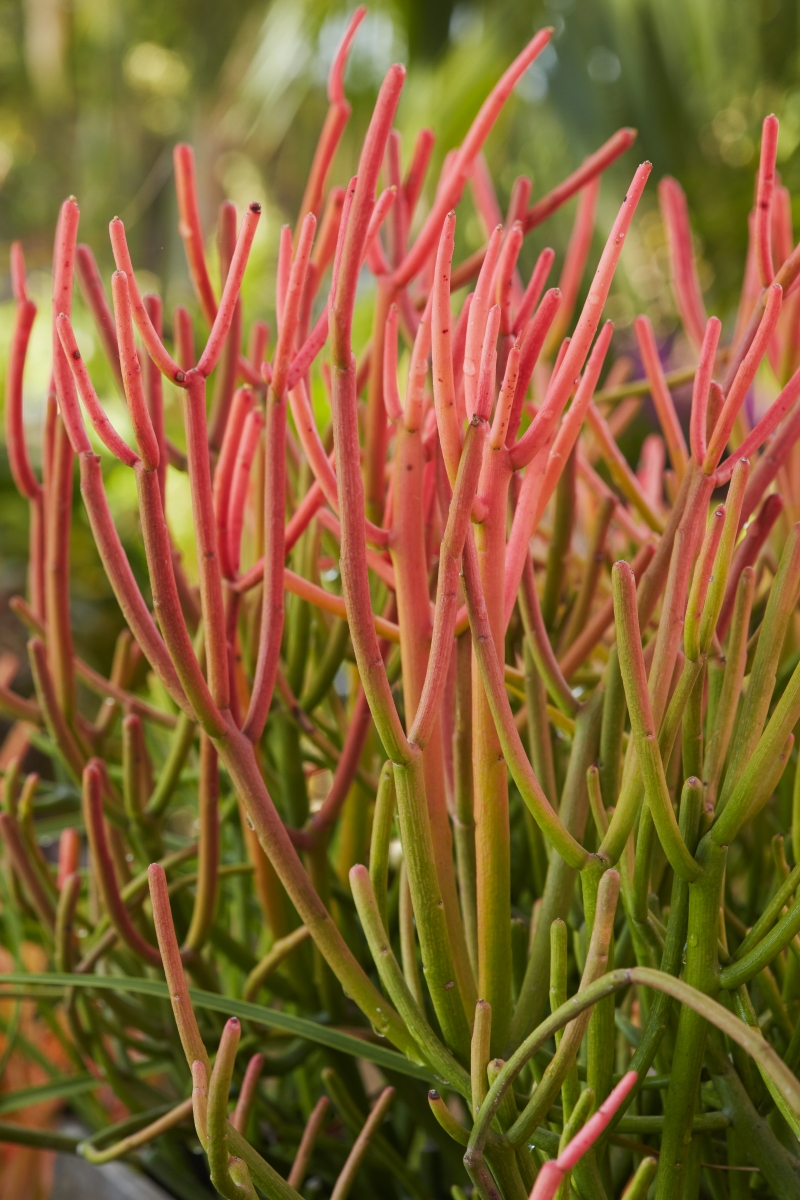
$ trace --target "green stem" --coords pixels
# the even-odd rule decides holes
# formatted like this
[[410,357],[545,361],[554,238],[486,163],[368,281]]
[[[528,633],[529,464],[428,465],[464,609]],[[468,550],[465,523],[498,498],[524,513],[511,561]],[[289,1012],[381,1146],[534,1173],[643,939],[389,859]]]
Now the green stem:
[[151,817],[162,816],[177,786],[196,732],[196,725],[186,714],[180,713],[178,719],[178,723],[172,735],[168,757],[161,770],[154,790],[148,802],[146,812]]
[[396,805],[396,796],[392,763],[388,759],[382,767],[374,810],[371,837],[369,863],[369,872],[381,920],[386,926],[387,922],[386,908],[387,902],[389,859],[389,850]]
[[455,719],[453,735],[453,774],[454,808],[453,820],[459,893],[469,956],[475,978],[478,973],[477,894],[473,774],[472,763],[472,716],[471,695],[472,653],[471,638],[468,631],[456,639],[456,678]]
[[672,867],[681,877],[691,881],[698,878],[700,870],[683,842],[671,803],[656,735],[642,652],[636,603],[635,580],[627,563],[616,563],[612,573],[619,656],[638,759],[644,782],[645,794],[663,848]]
[[752,567],[745,567],[738,581],[732,621],[727,647],[723,679],[718,701],[712,722],[709,713],[709,732],[704,765],[707,801],[713,810],[715,806],[719,785],[732,734],[737,711],[740,700],[747,656],[748,631],[755,584],[755,573]]
[[470,1103],[471,1099],[470,1077],[445,1048],[431,1028],[406,982],[391,948],[390,941],[380,914],[367,869],[357,864],[350,871],[350,880],[353,896],[365,935],[382,984],[426,1059],[442,1078],[443,1082],[460,1093]]
[[761,737],[775,685],[778,665],[789,621],[793,611],[800,581],[800,526],[794,526],[782,553],[779,568],[772,585],[746,693],[740,710],[736,733],[731,745],[731,752],[718,810],[723,811],[733,795]]
[[[669,1087],[665,1104],[665,1122],[656,1188],[656,1200],[664,1200],[682,1196],[692,1134],[691,1125],[697,1101],[703,1057],[709,1022],[697,1011],[683,1006],[680,1015]],[[706,995],[714,995],[718,989],[717,931],[721,888],[727,852],[706,838],[698,847],[697,858],[703,873],[690,887],[690,893],[685,975],[686,983]]]
[[[575,1060],[590,1019],[590,1010],[585,1010],[566,1028],[556,1052],[547,1068],[528,1105],[508,1133],[508,1138],[512,1145],[519,1147],[529,1139],[547,1114],[569,1072],[573,1069]],[[579,992],[584,990],[604,973],[607,964],[620,881],[618,872],[608,871],[602,875],[598,896],[596,917]]]
[[[513,1016],[509,1041],[513,1048],[517,1046],[536,1022],[541,1019],[547,1005],[547,976],[549,968],[549,954],[550,926],[556,918],[567,919],[577,876],[577,870],[559,854],[553,853],[550,859],[542,904],[525,975]],[[586,772],[596,755],[602,713],[603,691],[598,691],[577,716],[574,739],[559,814],[567,832],[577,840],[583,838],[588,814],[589,802]]]
[[542,615],[545,627],[549,632],[554,628],[566,567],[570,552],[576,505],[576,451],[574,447],[564,466],[556,488],[554,521],[548,552],[544,592],[542,602]]

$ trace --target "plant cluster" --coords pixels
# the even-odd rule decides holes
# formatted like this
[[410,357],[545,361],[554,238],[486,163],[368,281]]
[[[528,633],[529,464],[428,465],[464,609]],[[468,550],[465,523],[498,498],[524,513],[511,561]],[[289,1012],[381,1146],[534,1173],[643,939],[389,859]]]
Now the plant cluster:
[[[329,106],[295,229],[280,233],[274,352],[261,319],[246,328],[239,294],[260,211],[220,207],[220,298],[208,272],[190,147],[174,150],[180,228],[207,340],[195,348],[196,321],[178,308],[166,338],[160,297],[141,295],[120,219],[111,220],[113,313],[90,248],[77,244],[78,202],[62,204],[53,263],[52,370],[39,479],[25,447],[21,381],[34,314],[19,246],[11,263],[17,311],[6,392],[7,447],[14,480],[30,507],[29,592],[11,605],[28,630],[34,696],[13,690],[14,663],[4,659],[0,707],[14,722],[3,749],[2,922],[14,969],[0,977],[5,1053],[47,1061],[19,1027],[23,1005],[49,1025],[73,1070],[2,1098],[2,1112],[67,1097],[90,1130],[83,1140],[21,1121],[0,1123],[3,1141],[75,1151],[96,1162],[134,1155],[181,1196],[202,1194],[205,1164],[220,1195],[291,1200],[305,1193],[432,1195],[564,1198],[800,1196],[800,893],[800,789],[785,782],[799,710],[800,526],[790,526],[780,492],[800,435],[800,248],[793,248],[789,199],[775,172],[777,120],[766,118],[741,304],[731,339],[704,310],[684,195],[674,179],[659,184],[678,310],[694,365],[667,376],[647,317],[634,325],[645,377],[631,381],[629,358],[605,367],[614,329],[601,316],[651,165],[637,167],[580,308],[576,304],[591,248],[600,175],[635,139],[623,129],[551,193],[531,203],[532,181],[518,179],[503,219],[480,152],[511,91],[551,37],[541,30],[503,75],[422,203],[434,135],[421,131],[404,174],[394,120],[405,71],[392,66],[381,88],[355,176],[344,189],[327,180],[349,114],[342,74],[363,10],[356,12],[331,70]],[[126,622],[108,679],[75,655],[70,624],[70,536],[74,474],[99,555]],[[110,422],[80,352],[70,318],[75,274],[128,407],[129,432]],[[148,581],[135,578],[111,515],[102,469],[109,453],[134,473]],[[526,283],[517,268],[524,235],[577,194],[577,216],[558,287],[546,288],[555,255],[544,249]],[[187,579],[170,532],[167,468],[188,473],[199,579]],[[454,267],[456,208],[468,184],[489,233],[483,248]],[[616,440],[649,394],[659,423],[634,472]],[[372,337],[356,359],[352,324],[371,277]],[[761,416],[749,398],[763,362],[780,384]],[[183,411],[184,445],[165,436],[165,408],[174,392]],[[692,382],[688,438],[670,388]],[[25,769],[30,747],[49,757],[49,780]],[[100,1089],[112,1091],[124,1119],[108,1127]],[[22,950],[35,942],[49,969],[26,971]],[[60,827],[57,871],[41,841]]]

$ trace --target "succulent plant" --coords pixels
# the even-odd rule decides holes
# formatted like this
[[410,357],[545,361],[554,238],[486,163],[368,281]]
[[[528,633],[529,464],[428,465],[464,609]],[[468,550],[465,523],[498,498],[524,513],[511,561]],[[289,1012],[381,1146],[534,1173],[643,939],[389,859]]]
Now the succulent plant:
[[[223,203],[219,216],[220,299],[209,276],[190,147],[174,149],[181,234],[207,340],[195,350],[196,319],[177,309],[167,338],[159,296],[141,295],[121,219],[111,220],[113,316],[91,249],[78,243],[77,200],[62,204],[54,251],[52,370],[39,479],[25,448],[22,380],[34,313],[19,245],[11,262],[17,309],[6,396],[7,447],[15,483],[30,505],[29,591],[11,605],[28,630],[34,696],[12,690],[16,664],[4,659],[0,709],[15,722],[2,750],[3,931],[15,968],[0,978],[0,998],[32,1005],[63,1047],[71,1072],[3,1098],[3,1112],[67,1097],[91,1131],[85,1139],[22,1123],[0,1123],[4,1141],[75,1151],[96,1162],[134,1155],[179,1195],[202,1195],[198,1150],[220,1195],[290,1200],[312,1182],[339,1200],[384,1186],[414,1198],[472,1187],[481,1198],[646,1196],[745,1195],[800,1196],[800,970],[800,788],[786,777],[800,705],[797,618],[800,547],[790,485],[800,433],[800,247],[794,250],[788,196],[776,176],[777,120],[766,118],[740,310],[730,338],[704,309],[684,194],[674,179],[658,185],[689,365],[665,374],[649,319],[634,322],[643,379],[622,354],[606,369],[614,329],[602,313],[651,166],[636,168],[580,308],[577,302],[591,247],[600,177],[636,137],[622,129],[555,190],[531,204],[531,180],[517,180],[504,221],[480,151],[507,99],[551,36],[542,29],[505,72],[423,202],[434,135],[421,130],[404,175],[394,120],[405,71],[392,66],[380,91],[355,176],[344,189],[327,181],[349,113],[342,77],[363,9],[355,13],[330,72],[328,110],[295,229],[280,232],[274,352],[260,317],[246,327],[240,293],[260,212]],[[75,655],[70,622],[70,544],[75,470],[94,542],[126,623],[108,679]],[[127,406],[127,427],[116,428],[97,393],[70,320],[75,273]],[[113,518],[103,478],[109,454],[133,472],[148,579],[135,576]],[[545,290],[555,255],[544,249],[526,284],[517,266],[524,236],[577,194],[576,221],[558,286]],[[171,532],[167,470],[188,473],[198,581],[188,578]],[[454,267],[456,209],[468,184],[489,233],[485,246]],[[658,423],[634,471],[617,441],[648,394]],[[778,386],[760,416],[748,398],[762,363]],[[354,354],[355,305],[372,304],[371,338]],[[11,1018],[5,1024],[7,1055],[37,1055]],[[184,446],[165,435],[165,406],[180,398]],[[61,829],[57,874],[40,844],[44,827]],[[672,391],[691,382],[690,424],[683,429]],[[113,1091],[123,1121],[108,1126],[97,1094]],[[23,970],[23,944],[37,944],[49,969]],[[47,780],[25,768],[31,747],[50,760]]]

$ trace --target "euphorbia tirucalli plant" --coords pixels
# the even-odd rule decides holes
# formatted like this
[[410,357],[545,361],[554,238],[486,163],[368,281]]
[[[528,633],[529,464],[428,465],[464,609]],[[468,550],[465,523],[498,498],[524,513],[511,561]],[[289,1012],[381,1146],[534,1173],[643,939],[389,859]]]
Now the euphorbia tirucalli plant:
[[[493,89],[422,207],[434,135],[421,131],[404,174],[394,119],[405,71],[392,66],[380,90],[355,176],[344,189],[327,181],[349,113],[342,77],[363,9],[354,15],[330,74],[329,107],[295,229],[280,233],[274,353],[259,317],[247,328],[239,294],[260,212],[220,208],[220,298],[207,269],[190,148],[174,150],[180,229],[207,339],[198,353],[194,320],[175,310],[170,351],[159,297],[141,295],[121,220],[112,220],[112,309],[90,248],[78,244],[78,202],[62,204],[54,252],[52,369],[39,478],[23,440],[22,378],[34,314],[19,246],[11,263],[17,310],[6,392],[7,447],[14,480],[30,506],[29,593],[11,603],[28,630],[35,697],[13,691],[14,663],[4,659],[0,706],[15,723],[3,751],[4,930],[42,944],[53,970],[3,976],[0,996],[39,998],[75,1068],[43,1089],[50,1100],[109,1084],[130,1115],[109,1129],[93,1099],[73,1100],[91,1131],[85,1140],[4,1121],[3,1139],[77,1151],[95,1162],[136,1155],[180,1195],[198,1194],[188,1148],[203,1148],[213,1186],[225,1197],[297,1197],[309,1172],[336,1197],[385,1185],[415,1197],[472,1186],[482,1198],[643,1196],[682,1197],[744,1193],[800,1197],[800,969],[800,789],[781,802],[800,704],[794,609],[800,583],[800,529],[780,493],[800,435],[797,278],[788,197],[775,176],[777,121],[766,118],[740,310],[730,339],[704,310],[684,196],[673,179],[658,185],[677,305],[694,365],[666,377],[648,318],[634,322],[645,379],[628,383],[629,359],[606,367],[613,331],[602,313],[651,165],[634,171],[576,319],[576,300],[590,252],[600,176],[634,141],[623,129],[555,190],[531,204],[531,180],[517,180],[503,223],[481,152],[501,109],[552,33],[541,30]],[[126,623],[107,679],[75,655],[69,617],[70,528],[75,474],[96,547]],[[127,403],[132,439],[108,419],[75,339],[70,312],[75,274]],[[106,451],[133,472],[150,587],[139,587],[112,518],[102,474]],[[555,255],[544,249],[526,284],[517,265],[525,234],[577,194],[577,216],[558,287],[546,288]],[[167,464],[189,474],[198,584],[186,578],[168,526]],[[63,825],[57,877],[40,846],[36,821],[53,812],[52,785],[24,769],[30,743],[50,754]],[[454,267],[456,211],[467,185],[490,234],[483,249]],[[634,472],[615,440],[648,392],[659,424]],[[365,268],[374,278],[372,336],[359,361],[353,352],[353,316]],[[745,401],[765,360],[782,388],[757,421]],[[164,377],[181,397],[185,446],[166,438]],[[669,386],[692,380],[688,444]],[[352,1059],[375,1065],[388,1081],[370,1101]],[[328,768],[326,794],[312,811],[304,766]],[[437,1140],[439,1176],[421,1171],[417,1132]],[[196,843],[172,817],[189,800],[197,808]],[[312,403],[312,379],[328,398],[329,427]],[[36,1054],[7,1027],[8,1052]]]

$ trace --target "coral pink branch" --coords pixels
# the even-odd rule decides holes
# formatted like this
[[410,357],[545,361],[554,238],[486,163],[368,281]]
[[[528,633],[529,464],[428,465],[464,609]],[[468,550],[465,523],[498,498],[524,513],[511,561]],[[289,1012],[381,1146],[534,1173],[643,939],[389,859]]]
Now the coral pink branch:
[[431,346],[431,296],[429,299],[426,308],[418,326],[409,365],[407,390],[403,421],[406,430],[410,432],[418,430],[422,423],[422,417],[425,398],[425,383]]
[[555,373],[543,405],[526,434],[511,450],[512,464],[515,470],[528,464],[540,448],[546,444],[576,382],[596,332],[626,235],[651,169],[651,163],[644,163],[638,168],[610,233],[574,333],[560,368]]
[[517,261],[521,249],[523,238],[522,225],[515,221],[504,240],[495,271],[495,298],[501,309],[501,332],[508,337],[513,331],[512,305],[514,283]]
[[248,344],[248,357],[251,365],[255,372],[260,375],[261,365],[265,358],[270,336],[270,326],[264,321],[256,318],[251,325]]
[[309,212],[303,222],[295,256],[286,283],[285,299],[282,308],[282,315],[273,363],[272,389],[275,394],[282,395],[285,389],[289,367],[294,350],[304,286],[316,227],[316,218]]
[[187,372],[195,367],[196,359],[193,328],[191,316],[183,306],[177,306],[174,311],[173,318],[173,338],[176,356],[183,371]]
[[417,135],[412,156],[403,185],[406,210],[406,219],[410,223],[413,217],[422,189],[435,143],[435,135],[430,128],[422,128]]
[[194,153],[193,148],[189,144],[181,143],[175,146],[173,152],[176,191],[179,215],[179,231],[183,240],[190,274],[206,323],[211,327],[216,316],[217,306],[205,259],[204,242],[197,192]]
[[327,340],[329,328],[329,307],[327,302],[311,332],[293,358],[286,377],[286,392],[291,392],[306,374]]
[[503,223],[502,211],[498,202],[493,182],[483,153],[479,153],[476,157],[469,182],[474,202],[480,216],[484,229],[485,236],[490,236],[492,230]]
[[483,104],[447,171],[430,212],[412,248],[392,277],[394,285],[402,288],[417,274],[427,259],[439,235],[444,217],[459,201],[478,155],[501,111],[520,78],[549,42],[552,36],[552,29],[546,28],[539,31],[506,71]]
[[779,122],[775,115],[771,114],[764,118],[762,129],[762,137],[759,168],[757,183],[755,227],[755,253],[761,287],[766,287],[772,282],[774,275],[772,244],[772,206],[775,183],[775,173]]
[[648,317],[640,316],[633,322],[645,372],[651,388],[651,394],[656,412],[664,437],[672,465],[680,482],[688,464],[688,452],[673,400],[665,379],[652,327]]
[[134,926],[120,893],[113,862],[106,836],[102,796],[103,784],[100,760],[92,759],[83,771],[83,811],[95,875],[110,919],[122,941],[139,957],[149,964],[156,966],[161,964],[161,952],[145,940]]
[[546,1163],[542,1168],[530,1196],[530,1200],[553,1200],[565,1176],[587,1152],[598,1139],[638,1080],[637,1071],[629,1071],[623,1078],[600,1107],[556,1159]]
[[505,557],[504,611],[506,626],[510,619],[522,578],[530,540],[553,493],[569,456],[576,442],[600,375],[613,331],[613,323],[607,322],[601,331],[595,344],[571,405],[549,453],[536,458],[528,467],[518,497]]
[[[210,736],[220,736],[225,727],[221,716],[198,663],[182,610],[175,580],[170,543],[159,492],[157,475],[144,471],[138,463],[135,469],[143,538],[150,577],[154,608],[159,613],[159,624],[177,675],[193,710],[193,714]],[[219,681],[219,653],[217,649],[214,661],[216,674],[215,681],[223,695],[227,687],[227,665],[223,683]],[[216,626],[206,624],[206,638],[210,650],[216,631]],[[198,561],[205,548],[198,529]],[[190,432],[195,439],[197,433],[193,427]],[[225,645],[223,624],[223,650]]]
[[624,128],[619,130],[591,156],[584,160],[580,167],[549,193],[530,208],[525,215],[524,227],[526,234],[539,225],[573,196],[604,171],[632,145],[636,138],[637,130],[630,128]]
[[389,420],[395,422],[402,418],[403,412],[403,406],[400,397],[397,378],[398,362],[398,311],[397,306],[393,304],[390,308],[387,317],[384,341],[383,382],[384,396],[384,402]]
[[345,222],[343,215],[340,260],[333,291],[332,310],[334,314],[332,348],[334,360],[339,362],[345,342],[349,352],[356,287],[365,252],[370,221],[375,203],[375,187],[405,77],[405,68],[396,64],[389,69],[381,87],[359,161],[359,170],[351,206]]
[[319,811],[312,817],[309,831],[312,845],[328,832],[335,823],[354,781],[372,722],[370,710],[363,688],[360,688],[348,724],[347,732],[334,775],[331,789]]
[[692,456],[697,464],[703,463],[707,448],[707,420],[709,397],[715,360],[721,329],[721,323],[717,317],[711,317],[707,322],[700,350],[700,357],[694,380],[690,424],[690,444]]
[[475,399],[474,412],[469,414],[471,419],[476,416],[479,420],[488,421],[491,415],[494,402],[497,356],[497,339],[500,327],[501,313],[499,305],[494,305],[489,312],[485,327]]
[[367,9],[359,6],[353,14],[332,62],[327,84],[327,99],[330,105],[319,139],[300,208],[301,217],[310,211],[318,217],[325,190],[325,181],[338,145],[350,116],[350,107],[344,95],[344,74],[353,40],[366,13]]
[[[156,365],[148,355],[145,359],[143,370],[143,378],[147,408],[158,445],[158,467],[157,471],[162,499],[162,505],[166,506],[166,476],[168,463],[164,418],[162,376]],[[147,313],[159,337],[162,336],[163,307],[160,297],[154,294],[148,294],[144,298]]]
[[677,307],[687,335],[697,350],[701,346],[707,319],[698,277],[685,194],[676,180],[670,177],[664,177],[659,184],[658,193],[662,214],[667,231],[671,260],[673,286]]
[[[201,603],[203,618],[209,687],[215,706],[223,710],[229,707],[229,679],[221,571],[216,536],[208,447],[205,380],[198,368],[187,374],[184,410],[188,471],[191,491],[193,523],[196,543]],[[137,469],[137,477],[142,475],[141,469]]]
[[211,374],[221,354],[233,317],[247,263],[261,212],[261,205],[254,201],[248,207],[244,215],[220,302],[205,349],[197,365],[197,370],[205,377]]
[[477,490],[487,433],[487,422],[476,416],[468,428],[439,554],[439,568],[432,640],[423,688],[408,740],[424,748],[428,743],[439,715],[447,678],[459,605],[459,576],[464,545],[469,529],[472,506]]
[[[124,464],[133,467],[140,458],[118,434],[104,411],[98,398],[77,344],[69,317],[62,313],[57,319],[56,324],[61,343],[80,395],[96,433],[105,446]],[[76,435],[72,437],[72,419],[62,410],[75,453],[87,453],[92,450],[82,422],[79,433],[76,422]]]
[[292,233],[290,225],[284,225],[281,229],[279,240],[278,260],[276,270],[276,313],[279,331],[284,319],[284,306],[290,278],[292,264],[293,246]]
[[373,274],[378,275],[389,274],[390,267],[379,236],[380,230],[391,209],[397,214],[400,208],[395,204],[399,189],[394,185],[383,190],[376,203],[368,226],[365,251],[366,260]]
[[489,443],[492,450],[498,450],[504,445],[516,390],[520,367],[520,345],[518,340],[512,347],[509,353],[493,419]]
[[81,846],[80,837],[75,827],[68,827],[62,830],[59,840],[57,879],[57,887],[60,892],[68,876],[76,872],[79,868],[80,850]]
[[76,271],[85,303],[90,310],[107,359],[122,391],[123,386],[115,326],[94,254],[88,245],[78,244],[76,252]]
[[28,346],[33,323],[37,310],[32,301],[22,298],[17,304],[13,333],[9,352],[5,399],[5,423],[6,443],[10,468],[15,485],[21,495],[31,501],[36,501],[41,493],[41,488],[30,464],[25,444],[23,409],[23,378]]
[[[522,335],[519,373],[506,436],[506,446],[511,450],[514,446],[522,415],[523,403],[541,352],[561,302],[561,294],[558,288],[552,288],[545,294],[533,318],[528,324]],[[557,370],[566,348],[566,344],[559,353],[554,369],[554,375]]]
[[750,477],[743,502],[740,522],[744,523],[748,519],[767,489],[771,485],[787,458],[790,451],[800,437],[800,407],[797,407],[790,415],[763,452]]
[[112,275],[112,290],[121,368],[125,392],[139,453],[146,470],[157,470],[160,458],[159,447],[146,402],[141,368],[136,350],[127,276],[120,270]]
[[[81,492],[98,552],[125,620],[151,666],[176,704],[189,716],[194,715],[165,644],[139,589],[115,527],[106,496],[99,457],[88,451],[80,455]],[[170,553],[167,539],[166,554]]]
[[317,216],[322,206],[326,180],[334,157],[351,112],[350,106],[345,100],[332,103],[327,113],[319,139],[299,210],[301,217],[310,212]]
[[530,319],[538,303],[554,261],[555,253],[551,248],[545,248],[540,254],[535,265],[528,283],[514,317],[512,332],[519,333]]
[[339,271],[341,263],[347,229],[358,180],[358,176],[353,176],[350,180],[343,197],[341,216],[338,227],[336,243],[332,264],[332,275],[329,295],[331,299],[336,293],[338,282]]
[[260,410],[254,409],[247,414],[239,445],[235,463],[230,495],[228,519],[228,553],[234,577],[238,574],[240,558],[242,533],[244,522],[244,513],[251,470],[264,425],[264,419]]
[[236,578],[229,551],[228,529],[229,503],[237,453],[245,420],[253,405],[253,394],[249,389],[243,388],[235,391],[213,480],[213,497],[218,546],[223,577],[229,580]]
[[562,302],[551,338],[557,344],[567,329],[574,310],[591,247],[600,188],[600,177],[596,176],[581,192],[577,210],[558,286],[562,294]]
[[724,405],[712,433],[702,468],[706,475],[714,472],[727,445],[735,420],[768,346],[779,317],[782,303],[782,288],[776,283],[769,287],[766,306],[756,334],[738,370],[725,399]]
[[464,387],[466,413],[469,419],[475,411],[480,361],[488,313],[493,300],[492,283],[495,269],[502,242],[502,226],[498,225],[492,232],[473,296],[468,319],[463,361]]
[[[431,321],[433,391],[438,430],[445,466],[451,486],[454,486],[460,458],[462,442],[456,405],[456,392],[453,361],[452,315],[450,297],[450,284],[455,235],[456,215],[452,211],[444,218],[437,254],[432,288]],[[387,357],[391,338],[387,337],[385,352]],[[396,338],[393,352],[396,360]],[[385,398],[388,403],[388,393],[385,389]]]
[[[732,560],[725,592],[716,627],[717,635],[721,641],[726,634],[733,611],[738,583],[742,572],[748,567],[753,567],[774,525],[784,508],[783,500],[776,492],[767,497],[754,520],[749,523],[744,536],[736,548]],[[745,520],[744,503],[739,521]],[[749,488],[744,494],[747,502]]]
[[744,457],[751,457],[767,439],[786,415],[794,406],[800,394],[800,370],[797,370],[766,412],[736,450],[717,470],[714,483],[718,486],[728,481],[738,460]]
[[524,224],[525,216],[533,185],[531,179],[527,176],[518,176],[514,183],[511,194],[505,224],[510,228],[517,220]]
[[12,286],[12,295],[18,304],[29,301],[27,287],[26,270],[23,250],[21,242],[13,241],[10,248],[10,271]]
[[147,350],[153,360],[162,372],[178,385],[183,386],[185,381],[185,373],[168,353],[156,331],[148,315],[134,274],[123,223],[116,217],[110,222],[109,229],[112,249],[117,269],[124,272],[128,278],[130,297],[134,320]]

